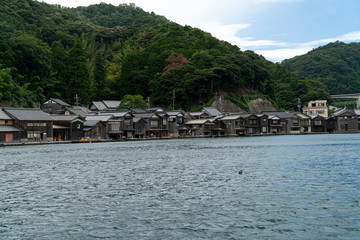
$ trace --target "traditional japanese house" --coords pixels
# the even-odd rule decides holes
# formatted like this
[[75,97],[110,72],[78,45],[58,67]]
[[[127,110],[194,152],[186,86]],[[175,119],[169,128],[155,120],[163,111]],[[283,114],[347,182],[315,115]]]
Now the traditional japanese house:
[[190,136],[211,136],[212,132],[212,126],[214,125],[212,121],[209,120],[211,119],[196,119],[186,122],[185,125],[189,129],[188,134]]
[[312,115],[311,118],[311,132],[316,133],[320,133],[325,132],[327,131],[326,122],[326,118],[320,115]]
[[[90,123],[93,124],[94,122],[91,121],[101,121],[101,124],[97,126],[97,131],[101,131],[101,133],[99,132],[97,132],[97,138],[106,139],[110,138],[109,133],[109,123],[114,121],[113,116],[111,113],[100,113],[98,114],[93,115],[89,115],[85,118],[84,129],[85,132],[85,126],[89,126]],[[90,121],[92,122],[86,123],[89,121]]]
[[261,129],[260,125],[259,118],[257,115],[253,114],[244,114],[243,116],[246,120],[246,124],[245,126],[246,130],[246,134],[251,134],[249,135],[255,134],[259,134],[261,133]]
[[50,116],[54,119],[53,126],[53,137],[55,141],[64,141],[79,140],[84,137],[84,132],[83,127],[84,123],[84,119],[76,115],[52,115]]
[[19,108],[2,108],[14,121],[14,126],[21,129],[21,141],[25,142],[26,141],[53,141],[53,118],[48,114],[44,112],[39,109]]
[[86,120],[84,123],[84,135],[85,139],[87,139],[92,140],[90,139],[99,140],[108,138],[107,131],[107,126],[102,121],[98,120]]
[[184,111],[180,110],[176,111],[167,111],[166,113],[168,114],[169,118],[168,117],[169,129],[169,133],[173,138],[177,138],[180,136],[185,136],[188,130],[185,126],[186,113]]
[[262,114],[264,114],[268,115],[270,132],[272,133],[293,134],[297,134],[301,133],[310,132],[311,130],[311,118],[308,116],[304,114],[299,112],[277,111],[263,111]]
[[70,104],[67,103],[57,98],[50,98],[50,99],[41,105],[41,110],[53,114],[62,114],[65,112],[66,108],[71,107]]
[[355,132],[359,131],[358,121],[358,117],[353,110],[351,110],[343,109],[339,111],[334,113],[332,116],[336,121],[335,131],[338,132]]
[[231,115],[225,116],[219,119],[219,121],[223,122],[223,125],[226,130],[227,134],[231,136],[242,135],[246,133],[246,129],[245,124],[246,126],[246,120],[242,115],[238,114],[239,115]]
[[269,117],[268,115],[269,129],[270,133],[277,134],[281,133],[282,132],[282,128],[281,119],[279,116],[275,115],[270,115]]
[[261,134],[265,134],[269,133],[269,119],[268,119],[269,117],[265,114],[257,114],[258,119],[259,123],[260,131]]
[[9,143],[16,142],[20,141],[21,134],[21,130],[20,129],[15,127],[14,124],[14,120],[7,114],[1,109],[0,110],[0,143]]
[[[120,112],[116,112],[112,113],[113,117],[113,118],[109,124],[112,125],[112,131],[115,131],[114,126],[117,130],[116,131],[118,132],[116,137],[115,139],[129,138],[133,138],[134,136],[135,129],[134,128],[134,124],[133,120],[134,116],[130,111],[124,111]],[[111,137],[114,139],[115,136]]]
[[148,135],[148,130],[147,132],[148,126],[148,122],[144,119],[140,117],[134,117],[133,120],[134,135],[135,138],[140,138],[138,139],[146,138]]
[[[136,123],[134,124],[134,128],[138,131],[138,135],[142,135],[141,131],[146,130],[145,131],[145,136],[143,137],[149,137],[166,138],[169,136],[169,132],[168,115],[165,113],[160,114],[158,113],[144,112],[142,113],[134,113],[134,119],[136,119]],[[139,121],[142,119],[144,121]],[[141,129],[143,130],[139,131]]]

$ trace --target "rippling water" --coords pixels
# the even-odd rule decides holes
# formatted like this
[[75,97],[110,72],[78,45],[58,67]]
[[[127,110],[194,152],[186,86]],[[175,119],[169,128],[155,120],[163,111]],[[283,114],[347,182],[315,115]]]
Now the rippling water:
[[[29,146],[0,148],[0,239],[360,239],[360,134],[345,135],[315,135],[227,138],[105,143]],[[241,168],[244,174],[238,174]]]

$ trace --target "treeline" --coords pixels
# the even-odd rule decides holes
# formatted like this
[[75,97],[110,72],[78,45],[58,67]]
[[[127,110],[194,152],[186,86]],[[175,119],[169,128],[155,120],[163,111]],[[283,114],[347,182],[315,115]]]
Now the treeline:
[[3,0],[0,9],[0,101],[6,100],[11,101],[16,105],[31,106],[32,102],[42,102],[51,97],[58,97],[72,104],[76,95],[80,96],[82,104],[87,105],[91,100],[112,99],[121,99],[126,95],[139,95],[150,98],[152,104],[166,107],[171,106],[175,95],[175,107],[187,110],[195,106],[204,104],[216,94],[240,94],[252,92],[266,94],[280,107],[286,109],[295,109],[298,99],[330,98],[325,85],[316,80],[309,80],[287,71],[281,65],[272,63],[251,51],[244,51],[224,41],[219,40],[200,30],[189,26],[181,26],[153,13],[147,13],[133,4],[114,6],[104,3],[87,7],[81,7],[73,9],[50,5],[31,0]]
[[295,72],[304,77],[317,80],[325,84],[331,94],[335,94],[356,93],[360,92],[360,43],[353,43],[347,44],[337,41],[315,49],[304,55],[295,57],[285,61],[281,64],[289,71]]

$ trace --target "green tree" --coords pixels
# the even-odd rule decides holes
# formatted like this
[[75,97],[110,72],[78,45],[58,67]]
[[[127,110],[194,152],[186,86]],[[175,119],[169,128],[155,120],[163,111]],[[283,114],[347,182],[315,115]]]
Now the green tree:
[[94,73],[93,71],[94,77],[95,97],[98,100],[102,100],[104,96],[104,92],[106,84],[106,75],[105,62],[103,57],[101,53],[99,52],[98,51],[95,58]]
[[92,94],[92,90],[87,63],[86,53],[81,44],[81,40],[77,40],[73,47],[69,52],[68,65],[67,89],[66,90],[67,101],[74,102],[74,98],[77,94],[80,98],[80,101],[84,104],[89,104]]
[[138,108],[143,109],[147,108],[147,104],[146,102],[141,95],[125,95],[122,99],[120,104],[118,107],[118,109]]

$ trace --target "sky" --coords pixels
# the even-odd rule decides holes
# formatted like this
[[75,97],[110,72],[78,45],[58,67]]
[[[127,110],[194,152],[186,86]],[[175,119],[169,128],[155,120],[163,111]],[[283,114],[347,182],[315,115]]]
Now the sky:
[[68,7],[86,6],[103,2],[115,5],[132,3],[148,12],[153,12],[181,25],[187,25],[198,28],[210,33],[217,38],[238,46],[242,50],[252,50],[273,62],[277,62],[304,54],[313,49],[334,41],[351,42],[360,42],[360,0],[354,0],[127,0],[38,0],[52,4],[58,4]]

